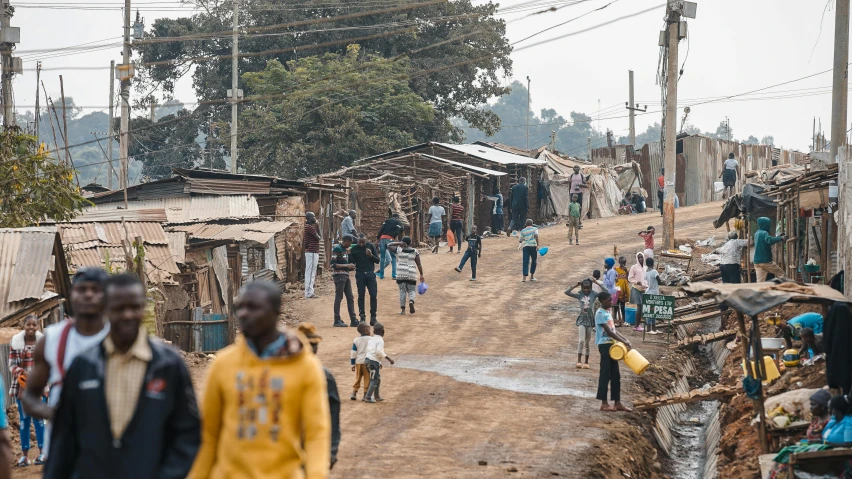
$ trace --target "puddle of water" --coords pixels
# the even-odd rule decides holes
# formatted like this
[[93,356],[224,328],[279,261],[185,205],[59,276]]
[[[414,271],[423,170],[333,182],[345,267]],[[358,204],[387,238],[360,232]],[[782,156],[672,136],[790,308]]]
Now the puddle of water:
[[676,438],[671,456],[675,459],[672,464],[672,476],[681,479],[701,479],[704,474],[704,465],[707,459],[704,441],[707,422],[713,413],[719,406],[718,401],[703,401],[688,405],[686,410],[679,417],[680,423],[674,425],[671,431]]
[[531,394],[572,396],[582,398],[595,398],[596,392],[597,373],[590,370],[578,370],[562,362],[542,359],[511,358],[492,356],[448,356],[406,355],[399,358],[396,363],[396,367],[432,372],[453,378],[454,380],[499,389]]

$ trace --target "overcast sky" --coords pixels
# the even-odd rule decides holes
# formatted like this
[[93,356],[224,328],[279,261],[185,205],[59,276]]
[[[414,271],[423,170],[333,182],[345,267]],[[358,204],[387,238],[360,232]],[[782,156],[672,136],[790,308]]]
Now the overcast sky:
[[[689,39],[680,43],[684,73],[679,85],[679,125],[683,106],[692,105],[689,121],[703,130],[713,130],[727,115],[736,138],[774,136],[776,145],[808,151],[814,117],[822,120],[824,132],[830,130],[832,72],[729,100],[696,105],[699,101],[739,94],[832,69],[834,13],[832,2],[821,21],[827,3],[819,1],[783,0],[699,0],[697,18],[689,21]],[[600,100],[600,128],[611,128],[617,136],[627,135],[628,121],[623,107],[628,98],[628,70],[634,70],[637,102],[648,105],[649,114],[637,116],[637,134],[659,119],[660,90],[655,81],[659,51],[657,41],[664,19],[664,0],[587,0],[552,12],[524,18],[529,12],[507,16],[510,42],[612,3],[606,8],[517,44],[517,48],[583,30],[660,5],[652,11],[514,53],[513,79],[523,81],[530,76],[534,111],[553,107],[566,118],[571,111],[581,111],[596,117]],[[42,58],[42,77],[52,97],[59,98],[59,73],[64,75],[66,95],[74,97],[76,103],[99,111],[108,105],[109,60],[120,62],[122,25],[121,1],[114,0],[85,0],[87,4],[100,3],[112,10],[77,10],[29,7],[51,0],[11,1],[18,7],[11,24],[22,28],[18,55],[24,59],[25,74],[17,76],[14,87],[19,111],[32,109],[35,99],[35,59]],[[160,16],[182,16],[178,10],[163,11],[162,1],[140,0],[139,5],[147,25]],[[117,42],[116,46],[81,54],[32,52],[90,42],[97,44]],[[186,103],[194,100],[190,80],[179,82],[176,97]],[[531,0],[513,0],[500,3],[505,6],[527,3]],[[73,70],[69,67],[102,68],[97,70]],[[63,5],[79,4],[82,0],[71,0]]]

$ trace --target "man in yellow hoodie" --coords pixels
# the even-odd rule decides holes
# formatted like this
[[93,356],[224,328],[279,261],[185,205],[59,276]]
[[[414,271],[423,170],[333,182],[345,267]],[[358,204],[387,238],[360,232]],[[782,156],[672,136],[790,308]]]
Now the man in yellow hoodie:
[[325,376],[321,365],[303,335],[292,331],[280,332],[277,327],[281,301],[280,290],[273,283],[257,281],[244,286],[236,305],[236,311],[245,339],[223,350],[211,367],[202,405],[202,444],[188,478],[195,479],[303,479],[327,479],[329,472],[331,431]]

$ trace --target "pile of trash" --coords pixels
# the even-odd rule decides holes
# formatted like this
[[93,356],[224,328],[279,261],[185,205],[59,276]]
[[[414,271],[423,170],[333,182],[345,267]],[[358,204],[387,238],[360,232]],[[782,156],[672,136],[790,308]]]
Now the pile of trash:
[[680,268],[666,264],[663,272],[659,274],[659,284],[667,286],[678,286],[683,285],[689,282],[692,278],[681,268]]
[[700,259],[702,263],[713,266],[718,266],[721,262],[721,255],[714,253],[707,253],[701,255]]

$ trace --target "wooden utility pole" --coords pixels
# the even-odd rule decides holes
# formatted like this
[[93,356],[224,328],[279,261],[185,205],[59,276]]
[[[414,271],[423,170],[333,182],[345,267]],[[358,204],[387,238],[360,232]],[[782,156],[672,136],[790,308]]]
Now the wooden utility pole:
[[530,90],[531,82],[529,76],[526,77],[528,83],[527,94],[528,92],[527,99],[526,124],[526,148],[528,151],[530,147],[529,136],[530,120],[531,96]]
[[[8,41],[16,39],[8,38],[3,38],[4,42],[0,43],[0,63],[2,63],[2,87],[3,119],[3,127],[15,126],[14,109],[14,100],[12,92],[12,78],[13,74],[12,53],[15,43]],[[0,36],[7,37],[7,32],[11,32],[12,28],[10,25],[12,16],[14,11],[9,0],[0,0]]]
[[124,192],[124,208],[128,209],[128,199],[127,195],[128,179],[129,130],[130,102],[130,83],[132,77],[130,59],[130,30],[131,4],[130,0],[125,0],[124,5],[124,26],[122,64],[120,69],[121,73],[121,101],[120,150],[121,172],[121,186]]
[[115,69],[115,61],[113,60],[110,64],[110,76],[109,99],[109,111],[108,126],[107,130],[108,136],[107,152],[109,165],[108,179],[108,183],[107,187],[111,190],[113,189],[113,175],[114,171],[113,163],[114,119],[114,91]]
[[838,152],[838,148],[846,143],[846,131],[848,88],[849,32],[850,12],[850,0],[836,0],[835,29],[832,104],[831,134],[830,141],[830,161],[835,162]]
[[36,85],[35,108],[35,135],[37,139],[37,143],[40,149],[39,132],[40,103],[40,94],[39,87],[41,66],[41,62],[37,62],[36,69]]
[[556,136],[556,131],[552,129],[551,134],[550,152],[555,152]]
[[238,88],[239,82],[239,41],[238,28],[239,6],[239,0],[233,0],[232,37],[232,77],[231,100],[231,173],[237,174],[237,164],[238,154],[237,150],[238,120],[238,104],[239,92]]
[[663,228],[663,239],[662,246],[664,250],[675,248],[674,230],[675,226],[675,209],[674,204],[676,177],[676,140],[678,64],[678,55],[680,12],[673,8],[673,1],[669,0],[667,7],[668,59],[666,81],[667,90],[665,110],[665,130],[664,173]]
[[63,125],[62,125],[64,144],[65,155],[65,159],[66,163],[70,164],[69,157],[69,145],[68,138],[67,119],[67,115],[66,102],[64,92],[64,85],[63,76],[59,75],[61,94],[63,113]]
[[592,152],[591,141],[591,137],[587,137],[587,159],[590,163],[592,160]]
[[635,103],[634,96],[634,74],[631,69],[629,72],[629,103],[628,107],[629,113],[629,130],[630,142],[634,151],[636,148],[635,118],[634,111],[634,107]]

